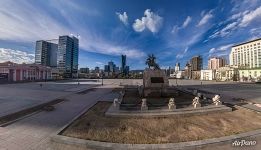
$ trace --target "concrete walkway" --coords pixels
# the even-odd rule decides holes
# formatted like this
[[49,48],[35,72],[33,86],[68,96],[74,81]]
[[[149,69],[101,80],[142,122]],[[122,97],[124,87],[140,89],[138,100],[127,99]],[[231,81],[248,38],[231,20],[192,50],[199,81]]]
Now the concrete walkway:
[[67,123],[83,110],[92,106],[99,100],[112,101],[117,95],[110,92],[113,88],[112,86],[108,85],[109,86],[97,87],[96,90],[83,95],[77,94],[73,94],[67,97],[68,101],[63,102],[55,106],[56,110],[49,112],[43,111],[39,113],[14,123],[6,127],[0,127],[0,150],[35,150],[44,149],[42,150],[51,149],[55,149],[50,142],[50,138],[53,134]]

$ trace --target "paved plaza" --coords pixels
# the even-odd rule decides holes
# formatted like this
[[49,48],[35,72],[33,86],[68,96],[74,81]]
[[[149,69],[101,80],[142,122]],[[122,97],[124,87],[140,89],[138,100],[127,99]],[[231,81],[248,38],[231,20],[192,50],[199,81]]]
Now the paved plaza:
[[[67,100],[59,104],[55,105],[55,110],[50,112],[42,111],[38,113],[9,125],[5,127],[0,127],[0,150],[28,150],[32,149],[36,150],[41,149],[45,150],[46,149],[54,149],[51,147],[50,138],[52,135],[76,116],[82,111],[93,106],[96,102],[100,100],[105,101],[111,101],[119,95],[111,92],[114,87],[110,85],[104,86],[95,87],[95,90],[90,92],[87,94],[82,94],[72,93],[68,95],[68,91],[66,98]],[[14,86],[12,85],[5,85],[5,87]],[[90,87],[94,85],[82,85]],[[61,88],[63,92],[66,89]],[[25,84],[24,86],[29,85],[31,84]],[[22,86],[21,84],[17,86]]]
[[91,81],[93,82],[88,82],[80,81],[80,85],[79,86],[77,81],[65,81],[61,82],[42,82],[32,83],[10,84],[0,84],[0,117],[4,116],[8,114],[12,113],[31,107],[62,97],[63,97],[69,94],[96,86],[97,82]]
[[[46,111],[41,111],[4,127],[0,127],[0,150],[43,150],[50,149],[48,150],[57,149],[75,149],[69,146],[57,146],[50,141],[50,137],[56,133],[61,128],[69,122],[81,112],[93,106],[98,101],[113,101],[114,98],[118,97],[117,93],[112,92],[112,90],[120,85],[141,85],[143,80],[115,79],[103,79],[104,86],[101,86],[102,80],[79,80],[80,84],[79,85],[77,80],[70,81],[34,83],[8,84],[4,84],[0,85],[0,116],[4,115],[48,101],[61,97],[67,98],[65,101],[55,105],[55,110],[50,112]],[[177,82],[179,87],[186,88],[195,88],[219,93],[225,96],[226,100],[230,100],[226,97],[240,97],[250,101],[254,101],[261,104],[261,85],[257,84],[230,82],[195,81],[191,80],[177,80],[171,79],[169,84],[175,86]],[[77,94],[78,91],[84,90],[93,88],[96,89],[84,94]],[[231,148],[231,145],[226,144],[225,148]],[[40,84],[44,84],[41,88]]]

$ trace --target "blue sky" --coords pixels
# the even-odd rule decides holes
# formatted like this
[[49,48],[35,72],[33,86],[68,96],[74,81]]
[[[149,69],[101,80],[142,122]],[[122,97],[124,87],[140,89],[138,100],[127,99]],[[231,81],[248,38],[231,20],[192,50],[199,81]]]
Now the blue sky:
[[120,66],[120,54],[127,54],[127,62],[131,69],[141,69],[145,68],[145,59],[147,55],[152,53],[156,55],[158,62],[162,68],[169,66],[174,66],[176,62],[180,62],[184,66],[187,61],[194,55],[203,55],[204,66],[206,66],[208,58],[213,56],[228,57],[232,45],[242,42],[261,37],[261,0],[203,0],[163,0],[59,0],[0,0],[0,62],[10,60],[17,62],[27,62],[29,63],[34,61],[35,40],[58,38],[59,35],[80,34],[80,50],[79,61],[80,67],[88,67],[93,68],[97,66],[103,67],[110,59]]

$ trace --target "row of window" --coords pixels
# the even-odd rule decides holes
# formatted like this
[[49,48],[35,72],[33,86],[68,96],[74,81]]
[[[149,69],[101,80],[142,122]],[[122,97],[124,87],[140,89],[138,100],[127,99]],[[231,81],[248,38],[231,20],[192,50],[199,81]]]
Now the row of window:
[[[235,49],[236,50],[243,49],[244,48],[248,48],[254,46],[260,45],[260,43],[256,43],[258,44],[255,44],[251,45],[253,44],[249,45],[245,45]],[[260,46],[257,47],[260,48]],[[255,48],[256,48],[256,47],[255,46]]]

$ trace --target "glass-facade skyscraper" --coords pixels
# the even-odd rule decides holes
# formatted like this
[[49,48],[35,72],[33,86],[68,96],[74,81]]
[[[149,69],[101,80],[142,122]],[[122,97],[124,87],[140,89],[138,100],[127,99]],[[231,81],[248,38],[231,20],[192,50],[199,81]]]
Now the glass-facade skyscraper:
[[126,55],[121,55],[121,73],[124,75],[126,75]]
[[79,42],[78,38],[74,37],[75,36],[71,37],[66,35],[64,36],[59,36],[58,50],[57,57],[57,68],[58,68],[60,73],[65,77],[68,78],[76,77],[78,69],[78,64],[79,46]]
[[36,41],[35,54],[35,63],[38,64],[46,66],[55,67],[57,66],[57,53],[58,45],[54,43],[49,42],[42,40],[38,40],[40,41]]

